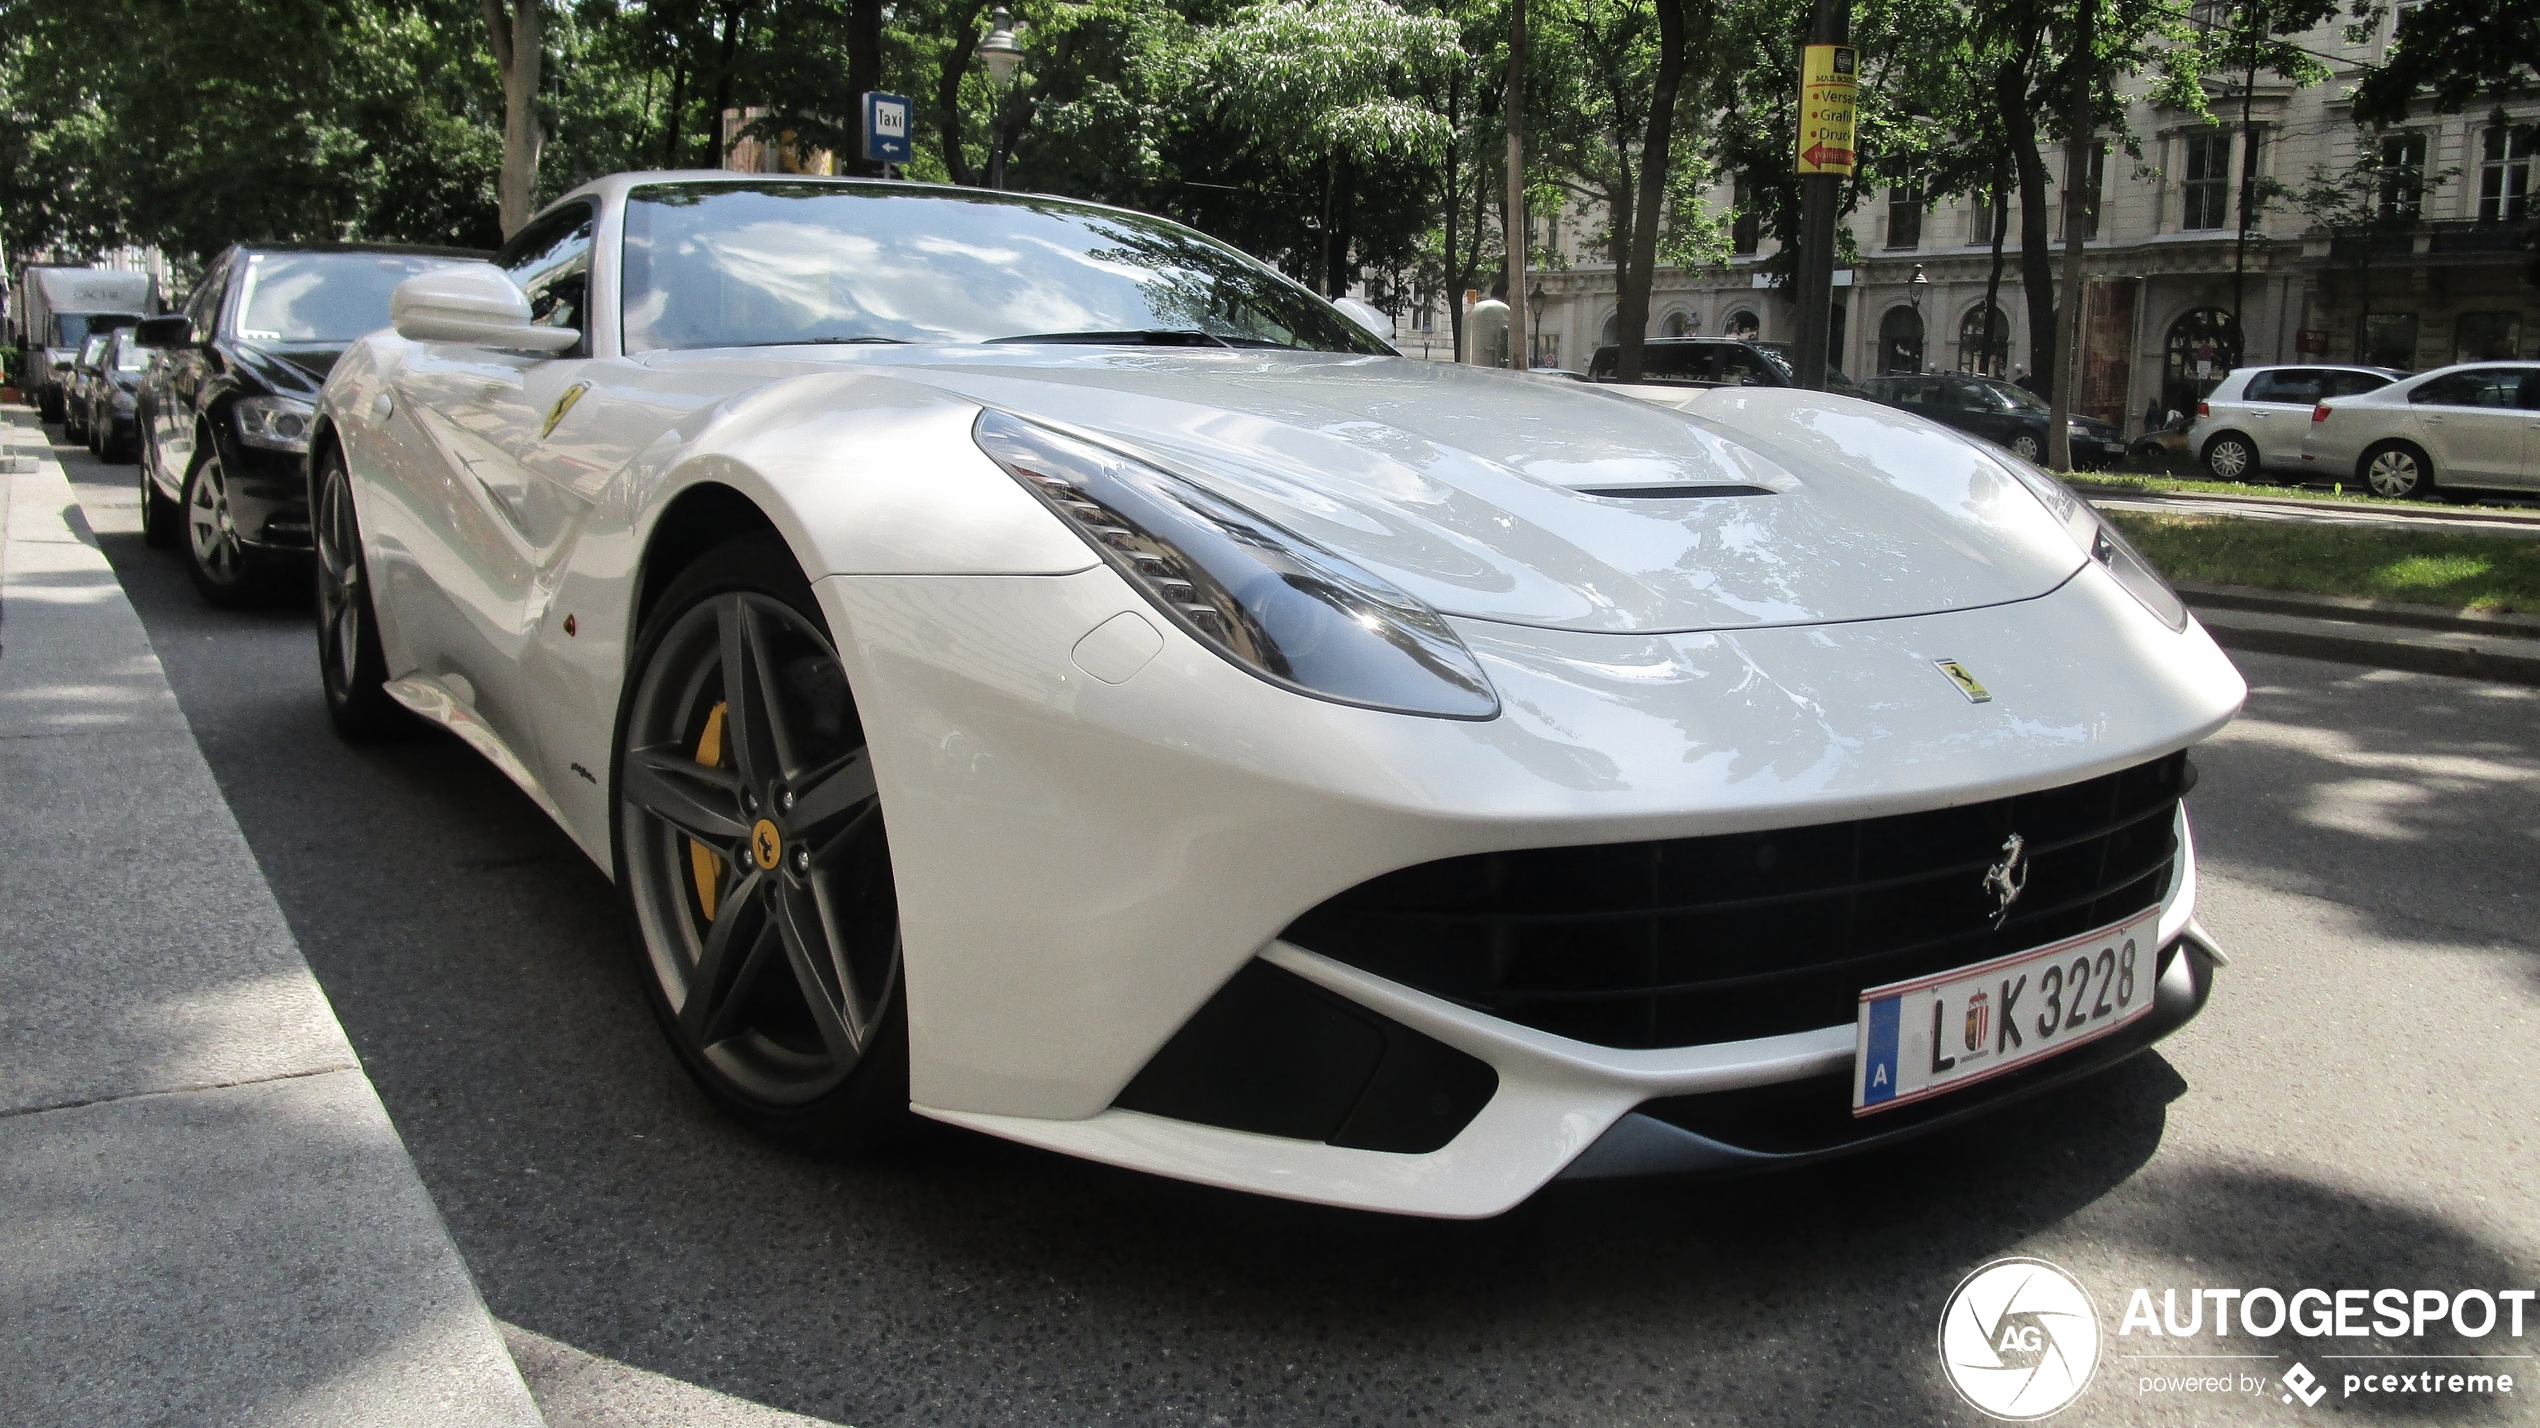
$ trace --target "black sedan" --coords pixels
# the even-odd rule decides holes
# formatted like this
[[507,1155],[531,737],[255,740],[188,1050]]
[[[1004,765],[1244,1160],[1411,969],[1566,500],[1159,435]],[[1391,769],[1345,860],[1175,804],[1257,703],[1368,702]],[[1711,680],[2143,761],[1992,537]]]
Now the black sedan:
[[[1861,386],[1867,398],[1988,439],[2035,463],[2045,459],[2051,409],[2047,401],[2009,381],[1959,374],[1881,375],[1862,380]],[[2103,468],[2117,465],[2127,453],[2122,431],[2103,420],[2075,414],[2068,418],[2072,461],[2076,468]]]
[[[1643,346],[1643,371],[1637,385],[1710,387],[1729,386],[1795,386],[1798,380],[1785,344],[1730,337],[1645,338]],[[1592,354],[1588,380],[1601,383],[1616,382],[1620,356],[1619,344],[1605,344]],[[1825,390],[1839,395],[1860,396],[1860,389],[1840,369],[1829,364]]]
[[181,314],[145,321],[135,331],[137,341],[164,354],[148,371],[138,402],[140,480],[145,538],[153,545],[181,544],[194,583],[208,601],[226,606],[259,597],[283,572],[304,568],[310,537],[305,464],[316,395],[338,357],[355,338],[388,325],[390,294],[407,277],[455,261],[486,256],[471,251],[375,245],[232,247],[214,260]]

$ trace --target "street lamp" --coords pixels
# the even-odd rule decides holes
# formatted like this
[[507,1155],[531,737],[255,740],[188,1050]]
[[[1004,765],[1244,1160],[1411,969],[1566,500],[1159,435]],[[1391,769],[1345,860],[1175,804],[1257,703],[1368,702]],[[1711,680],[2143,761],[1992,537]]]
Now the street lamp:
[[[1529,339],[1539,345],[1544,310],[1549,296],[1543,284],[1539,280],[1528,294],[1530,314]],[[1531,369],[1531,353],[1523,363],[1526,368]]]
[[1916,319],[1916,359],[1915,370],[1918,374],[1924,370],[1927,341],[1923,316],[1923,301],[1930,284],[1923,265],[1916,263],[1907,283]]
[[992,107],[989,186],[998,189],[1004,188],[1004,132],[1002,123],[1006,98],[1015,83],[1025,53],[1015,34],[1010,9],[1000,4],[993,12],[991,31],[978,47],[977,54],[988,70],[995,97]]

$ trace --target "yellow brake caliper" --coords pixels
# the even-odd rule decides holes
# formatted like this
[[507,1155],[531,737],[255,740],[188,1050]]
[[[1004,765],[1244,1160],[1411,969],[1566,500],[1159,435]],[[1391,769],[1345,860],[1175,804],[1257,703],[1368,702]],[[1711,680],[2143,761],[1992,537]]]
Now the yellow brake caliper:
[[[694,882],[704,916],[710,922],[716,917],[721,883],[725,865],[723,858],[703,844],[691,839],[689,852]],[[711,709],[695,753],[696,763],[711,767],[721,766],[724,760],[723,733],[728,705],[719,701]]]

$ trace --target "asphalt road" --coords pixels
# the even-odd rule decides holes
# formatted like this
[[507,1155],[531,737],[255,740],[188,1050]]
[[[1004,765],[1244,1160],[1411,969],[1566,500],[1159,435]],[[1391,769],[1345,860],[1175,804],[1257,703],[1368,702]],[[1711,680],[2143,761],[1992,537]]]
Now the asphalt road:
[[[2037,1254],[2079,1275],[2111,1328],[2131,1286],[2532,1287],[2540,1269],[2540,937],[2530,886],[2540,827],[2540,691],[2252,656],[2250,712],[2198,755],[2204,921],[2234,957],[2205,1016],[2157,1049],[2092,1082],[1973,1127],[1828,1169],[1739,1182],[1556,1186],[1506,1217],[1478,1224],[1410,1221],[1293,1205],[1150,1179],[937,1128],[890,1155],[830,1164],[776,1151],[717,1119],[650,1025],[607,881],[494,770],[445,737],[353,750],[332,738],[319,704],[306,606],[220,614],[197,601],[173,556],[139,545],[127,466],[104,470],[65,450],[91,522],[139,609],[212,770],[497,1316],[578,1350],[764,1404],[847,1424],[1338,1424],[1969,1423],[1934,1354],[1937,1315],[1958,1279],[1998,1255]],[[2064,1422],[2287,1422],[2345,1413],[2414,1422],[2534,1421],[2538,1381],[2503,1399],[2384,1395],[2298,1410],[2276,1394],[2144,1395],[2144,1338],[2124,1339]],[[2303,1352],[2532,1352],[2532,1337],[2295,1345]]]

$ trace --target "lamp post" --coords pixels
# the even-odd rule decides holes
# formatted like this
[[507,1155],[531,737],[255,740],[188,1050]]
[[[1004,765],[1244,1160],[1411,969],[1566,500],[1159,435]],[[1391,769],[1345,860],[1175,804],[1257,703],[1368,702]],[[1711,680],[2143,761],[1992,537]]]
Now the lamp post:
[[1000,4],[993,12],[991,30],[978,47],[977,54],[988,70],[995,97],[991,112],[989,187],[1004,189],[1005,139],[1003,121],[1007,98],[1017,77],[1024,55],[1023,49],[1015,35],[1010,9]]
[[[1530,343],[1539,343],[1543,315],[1549,295],[1543,284],[1539,280],[1528,294],[1528,304],[1531,318],[1528,329],[1528,339]],[[1522,367],[1532,369],[1531,352],[1524,357]]]
[[1928,338],[1924,325],[1923,301],[1930,284],[1922,264],[1916,263],[1907,283],[1916,319],[1916,360],[1914,369],[1918,374],[1925,369]]

